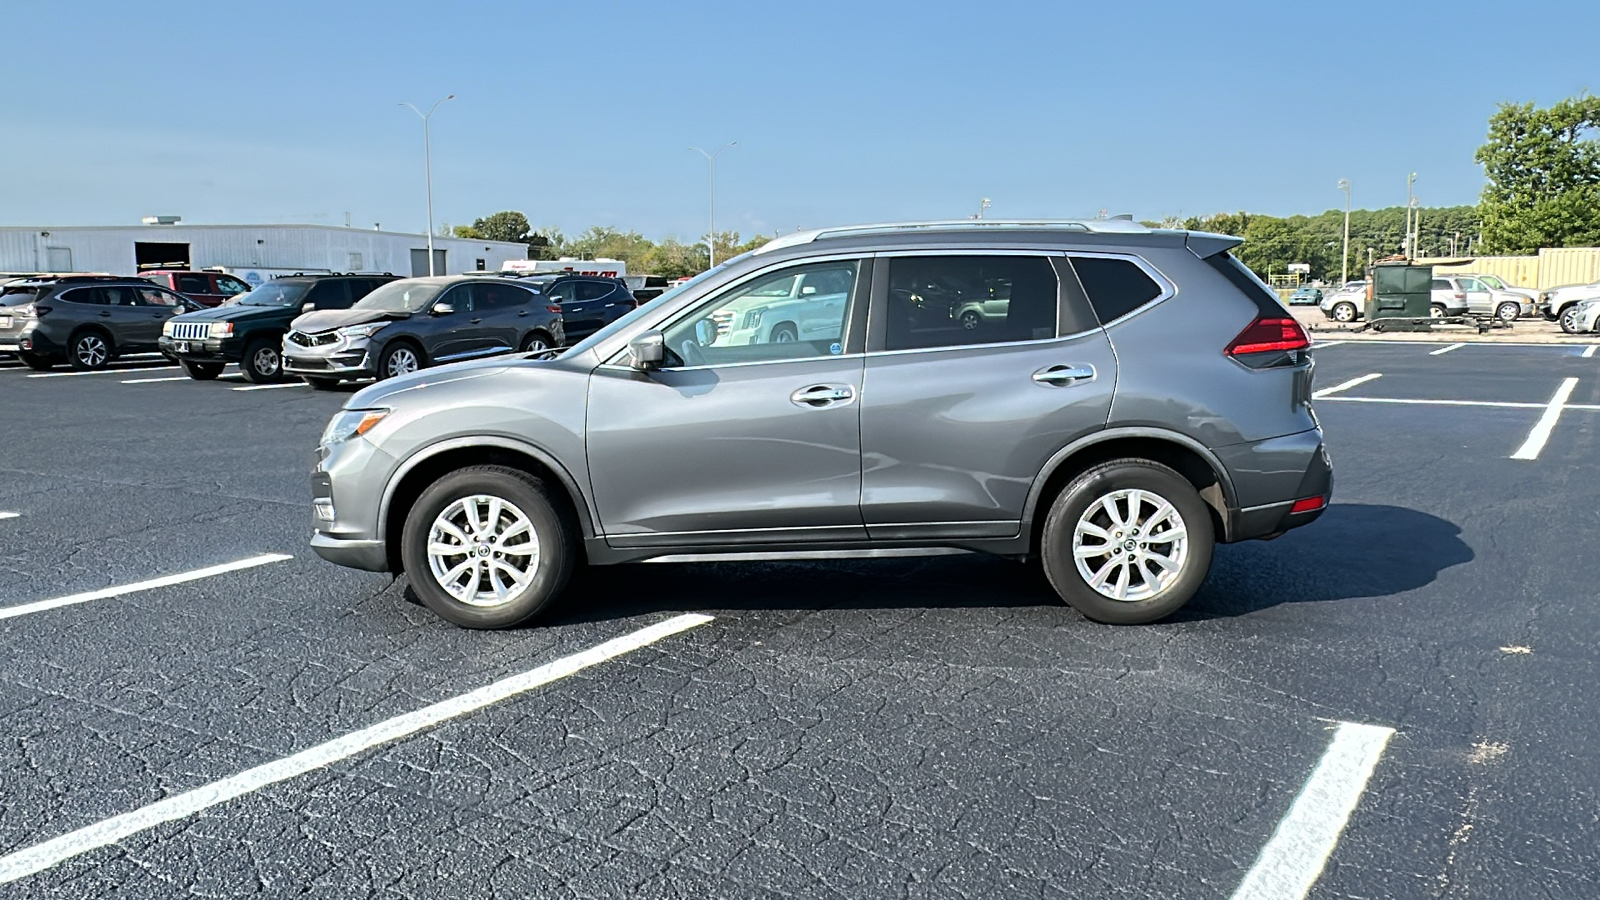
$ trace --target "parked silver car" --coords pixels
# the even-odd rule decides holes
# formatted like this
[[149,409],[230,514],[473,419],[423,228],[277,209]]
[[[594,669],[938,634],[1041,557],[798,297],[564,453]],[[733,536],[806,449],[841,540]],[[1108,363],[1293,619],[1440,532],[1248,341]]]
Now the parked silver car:
[[[1228,252],[1240,239],[1108,221],[1034,223],[968,221],[833,229],[785,235],[641,306],[553,359],[507,357],[445,366],[380,382],[353,395],[324,431],[313,476],[313,550],[332,562],[373,571],[404,571],[421,602],[449,621],[468,627],[507,627],[546,611],[578,566],[623,563],[683,554],[746,552],[825,554],[843,550],[956,548],[1039,562],[1058,594],[1093,620],[1144,623],[1174,613],[1201,588],[1216,543],[1268,538],[1317,519],[1330,500],[1332,472],[1311,402],[1312,359],[1306,334],[1273,293]],[[843,302],[805,306],[806,326],[727,339],[726,327],[790,285],[823,279],[831,286],[786,302],[830,297],[842,273]],[[985,298],[995,301],[977,321],[963,314]]]
[[1363,316],[1367,289],[1367,281],[1356,281],[1347,283],[1336,291],[1325,294],[1318,306],[1328,318],[1339,322],[1346,323],[1357,321]]

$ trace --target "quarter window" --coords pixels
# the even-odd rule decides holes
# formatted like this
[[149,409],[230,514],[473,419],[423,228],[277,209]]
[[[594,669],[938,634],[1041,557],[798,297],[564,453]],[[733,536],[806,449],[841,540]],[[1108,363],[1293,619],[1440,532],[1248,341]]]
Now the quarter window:
[[1125,259],[1094,257],[1071,257],[1071,263],[1101,323],[1107,324],[1158,298],[1164,290],[1139,266],[1130,260]]
[[858,260],[805,264],[758,277],[712,299],[664,330],[670,366],[697,366],[824,357],[843,353],[845,329],[853,302],[859,302],[857,282]]
[[1059,301],[1059,282],[1052,264],[1043,257],[1007,256],[915,256],[890,260],[885,347],[889,350],[919,349],[1056,338]]

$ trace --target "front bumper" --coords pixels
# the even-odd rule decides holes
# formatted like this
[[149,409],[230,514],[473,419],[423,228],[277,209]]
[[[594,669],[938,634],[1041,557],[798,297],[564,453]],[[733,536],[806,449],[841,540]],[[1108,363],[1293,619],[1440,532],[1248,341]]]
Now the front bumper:
[[176,359],[203,362],[238,362],[242,355],[242,341],[235,338],[210,338],[199,340],[180,341],[164,335],[158,339],[158,345],[161,352]]
[[313,534],[309,545],[319,556],[338,565],[377,572],[390,572],[387,550],[379,519],[383,493],[397,465],[395,459],[360,437],[317,449],[311,480]]

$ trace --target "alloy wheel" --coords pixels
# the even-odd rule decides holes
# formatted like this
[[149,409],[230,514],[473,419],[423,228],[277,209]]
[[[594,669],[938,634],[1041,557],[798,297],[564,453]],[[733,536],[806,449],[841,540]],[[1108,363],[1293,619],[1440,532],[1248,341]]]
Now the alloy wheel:
[[252,357],[251,364],[255,371],[265,376],[272,376],[278,373],[280,366],[279,353],[269,346],[263,346]]
[[415,372],[419,369],[419,361],[414,351],[406,347],[400,347],[390,353],[386,369],[389,376],[396,376],[408,374]]
[[498,497],[477,493],[450,503],[434,520],[427,538],[427,557],[432,578],[454,599],[470,606],[491,607],[510,602],[528,586],[540,567],[540,542],[529,517],[513,503]]
[[97,368],[106,362],[109,354],[108,348],[104,340],[97,335],[89,334],[79,338],[74,347],[74,352],[78,360],[87,368]]
[[1126,489],[1109,492],[1094,502],[1081,515],[1074,529],[1072,553],[1078,572],[1086,584],[1105,597],[1122,602],[1139,602],[1162,595],[1182,575],[1189,553],[1188,531],[1175,505],[1150,490]]

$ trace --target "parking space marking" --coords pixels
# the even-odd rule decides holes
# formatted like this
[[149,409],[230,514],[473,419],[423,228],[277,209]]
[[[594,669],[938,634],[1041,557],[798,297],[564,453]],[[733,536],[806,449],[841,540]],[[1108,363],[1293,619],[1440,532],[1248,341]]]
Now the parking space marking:
[[1389,727],[1341,722],[1330,744],[1288,812],[1233,895],[1233,900],[1287,900],[1305,897],[1319,877],[1395,730]]
[[0,620],[13,618],[37,612],[180,584],[294,558],[286,554],[264,554],[232,562],[120,586],[107,588],[9,607],[0,607]]
[[1600,349],[1600,345],[1590,345],[1581,354],[1582,358],[1592,358],[1594,355],[1597,349]]
[[20,513],[10,512],[0,512],[0,520],[12,519],[20,517]]
[[710,615],[683,614],[478,689],[378,723],[280,759],[262,765],[0,857],[0,884],[16,881],[91,850],[113,844],[161,824],[181,819],[253,792],[399,740],[634,651],[713,620]]
[[1312,349],[1319,349],[1347,343],[1347,341],[1341,340],[1332,340],[1319,343],[1312,343]]
[[1428,355],[1442,355],[1465,346],[1465,343],[1455,343],[1437,350],[1431,351]]
[[287,382],[285,383],[253,385],[231,388],[235,391],[251,391],[269,389],[304,387],[310,386],[304,382]]
[[1511,456],[1512,459],[1525,460],[1535,460],[1550,436],[1560,416],[1578,381],[1577,377],[1568,377],[1563,381],[1525,441]]
[[84,376],[101,375],[126,375],[132,373],[162,369],[173,368],[172,366],[131,366],[127,367],[89,371],[52,372],[27,375],[28,378],[50,378]]
[[1313,399],[1321,399],[1371,381],[1381,377],[1381,373],[1371,373],[1313,393]]
[[186,375],[184,376],[177,376],[154,378],[123,380],[121,384],[142,384],[164,382],[181,381],[192,380]]

